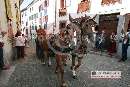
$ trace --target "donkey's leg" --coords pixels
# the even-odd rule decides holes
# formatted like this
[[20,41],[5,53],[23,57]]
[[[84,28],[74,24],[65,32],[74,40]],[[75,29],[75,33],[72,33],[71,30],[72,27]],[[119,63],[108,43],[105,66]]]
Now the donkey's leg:
[[65,87],[65,83],[64,76],[64,67],[63,62],[59,67],[61,75],[61,87]]
[[49,50],[46,50],[47,57],[48,65],[49,66],[51,66],[51,59],[49,55]]
[[83,57],[79,57],[78,59],[78,63],[74,68],[74,70],[76,70],[80,67]]
[[64,56],[62,56],[62,61],[60,64],[59,69],[60,69],[61,77],[61,87],[66,87],[67,85],[64,78],[64,60],[65,60],[64,58],[63,60]]
[[73,69],[75,65],[75,63],[76,55],[74,54],[72,54],[72,62],[71,69]]
[[73,73],[73,78],[76,79],[76,72],[79,67],[80,67],[82,59],[82,57],[81,57],[79,58],[78,59],[78,64],[75,65],[72,71]]
[[60,65],[56,64],[55,73],[58,73],[59,66]]
[[58,71],[60,64],[61,61],[57,53],[56,56],[56,64],[55,73],[58,73]]
[[45,64],[44,58],[45,59],[44,55],[44,51],[43,48],[40,48],[39,51],[40,59],[42,64]]
[[48,65],[51,66],[52,65],[51,60],[50,56],[49,58],[48,56]]
[[57,74],[60,74],[60,82],[61,80],[60,84],[61,82],[61,87],[66,87],[66,84],[64,78],[64,66],[63,62],[64,62],[62,58],[63,58],[63,56],[56,54],[56,60],[57,64],[56,69],[57,71],[59,68],[60,73]]
[[62,59],[64,66],[67,66],[67,56],[65,55],[61,57],[63,58]]
[[45,50],[43,50],[43,52],[44,56],[42,60],[42,64],[46,64],[46,61],[47,55]]

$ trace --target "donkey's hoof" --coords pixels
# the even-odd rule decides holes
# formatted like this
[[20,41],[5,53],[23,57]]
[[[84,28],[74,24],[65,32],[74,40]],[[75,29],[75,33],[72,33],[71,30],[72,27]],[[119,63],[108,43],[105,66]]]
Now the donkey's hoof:
[[78,79],[78,77],[77,76],[73,76],[73,79]]
[[55,73],[56,74],[59,72],[56,70]]
[[48,67],[51,67],[53,65],[49,64],[48,63]]
[[41,62],[42,65],[46,65],[46,63],[45,62]]
[[64,83],[60,86],[63,87],[67,87],[67,85],[68,84]]
[[67,66],[66,62],[64,65],[65,66]]
[[71,66],[70,69],[73,70],[73,66]]

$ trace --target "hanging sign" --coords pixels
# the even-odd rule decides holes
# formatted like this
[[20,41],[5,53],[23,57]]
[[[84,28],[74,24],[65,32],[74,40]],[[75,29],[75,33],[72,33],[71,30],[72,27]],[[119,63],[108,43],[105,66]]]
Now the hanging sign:
[[78,8],[77,12],[79,13],[80,12],[85,12],[89,10],[90,8],[90,1],[86,0],[87,1],[80,1],[82,2],[78,4]]

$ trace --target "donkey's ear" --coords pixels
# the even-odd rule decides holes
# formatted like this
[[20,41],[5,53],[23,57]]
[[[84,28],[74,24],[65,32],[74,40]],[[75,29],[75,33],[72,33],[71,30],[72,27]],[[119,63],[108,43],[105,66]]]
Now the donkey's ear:
[[69,19],[72,23],[74,19],[72,18],[70,14],[69,15]]
[[94,20],[96,18],[97,14],[92,18]]
[[87,17],[86,13],[85,15],[85,19]]

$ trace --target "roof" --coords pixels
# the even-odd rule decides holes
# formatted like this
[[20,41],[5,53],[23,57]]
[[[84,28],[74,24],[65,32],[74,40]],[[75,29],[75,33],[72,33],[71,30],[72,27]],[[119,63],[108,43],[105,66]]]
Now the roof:
[[31,0],[27,1],[29,0],[24,0],[20,7],[21,9],[20,8],[21,12],[23,9],[28,8],[35,2],[35,0]]
[[23,9],[20,11],[22,12],[24,11],[27,10],[27,7]]

